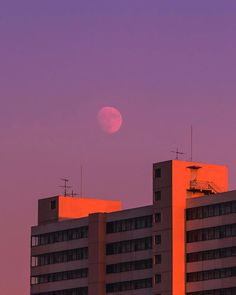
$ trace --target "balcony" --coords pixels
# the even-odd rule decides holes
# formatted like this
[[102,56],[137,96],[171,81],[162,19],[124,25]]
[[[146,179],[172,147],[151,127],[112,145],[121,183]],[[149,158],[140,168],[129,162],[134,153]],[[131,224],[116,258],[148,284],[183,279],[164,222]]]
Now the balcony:
[[222,191],[214,182],[208,181],[191,180],[190,182],[190,186],[188,190],[189,191],[193,192],[197,192],[204,193],[206,195],[220,193]]

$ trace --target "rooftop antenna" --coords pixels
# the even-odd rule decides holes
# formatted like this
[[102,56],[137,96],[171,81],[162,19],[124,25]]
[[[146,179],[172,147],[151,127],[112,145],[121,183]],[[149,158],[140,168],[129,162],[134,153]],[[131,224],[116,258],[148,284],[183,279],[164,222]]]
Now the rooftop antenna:
[[190,157],[192,163],[193,159],[193,127],[191,124],[191,159]]
[[76,194],[72,189],[71,196],[74,197],[78,196],[77,192]]
[[67,196],[68,189],[72,187],[68,185],[69,179],[67,178],[61,178],[61,179],[64,183],[64,185],[60,186],[58,186],[64,188],[64,196]]
[[82,198],[83,190],[83,167],[81,164],[80,169],[80,195]]
[[177,147],[176,151],[171,151],[171,152],[176,154],[176,159],[178,160],[180,155],[184,155],[185,153],[179,151]]

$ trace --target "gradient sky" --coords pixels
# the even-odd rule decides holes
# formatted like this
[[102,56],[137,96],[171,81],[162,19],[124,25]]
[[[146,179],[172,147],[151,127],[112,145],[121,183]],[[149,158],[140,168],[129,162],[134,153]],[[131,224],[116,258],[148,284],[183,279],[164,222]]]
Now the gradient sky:
[[[75,191],[80,191],[80,164],[84,166],[84,191],[87,196],[122,200],[125,208],[151,203],[151,172],[153,162],[171,159],[175,156],[170,151],[178,147],[187,154],[181,159],[190,159],[190,124],[194,129],[194,160],[219,164],[228,164],[230,171],[230,189],[236,188],[236,138],[235,134],[236,118],[236,0],[165,1],[151,0],[106,0],[36,1],[0,0],[0,181],[1,187],[0,210],[0,231],[1,235],[0,250],[0,293],[6,295],[18,294],[29,295],[29,264],[30,226],[36,224],[37,198],[59,194],[60,177],[69,177]],[[105,105],[117,107],[123,114],[124,122],[122,129],[112,136],[105,134],[98,125],[96,115],[99,109]]]

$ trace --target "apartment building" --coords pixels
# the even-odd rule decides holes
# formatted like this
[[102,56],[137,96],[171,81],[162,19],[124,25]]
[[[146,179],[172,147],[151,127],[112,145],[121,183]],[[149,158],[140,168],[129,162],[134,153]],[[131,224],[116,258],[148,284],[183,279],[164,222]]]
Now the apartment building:
[[153,164],[153,201],[151,205],[122,211],[120,202],[67,196],[58,196],[39,200],[38,207],[38,225],[31,227],[31,294],[38,295],[103,295],[113,293],[117,295],[224,295],[236,294],[236,191],[228,191],[228,182],[227,167],[218,165],[173,160]]

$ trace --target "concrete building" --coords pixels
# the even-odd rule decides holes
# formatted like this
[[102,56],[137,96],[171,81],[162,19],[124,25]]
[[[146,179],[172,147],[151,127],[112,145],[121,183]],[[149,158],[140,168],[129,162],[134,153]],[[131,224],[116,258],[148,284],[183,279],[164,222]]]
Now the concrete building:
[[223,166],[174,160],[153,164],[153,204],[144,207],[122,210],[120,202],[79,198],[67,196],[60,196],[39,200],[38,213],[38,225],[31,228],[31,294],[38,295],[103,295],[113,293],[119,295],[226,295],[236,295],[236,191],[228,191],[228,181],[227,168]]

